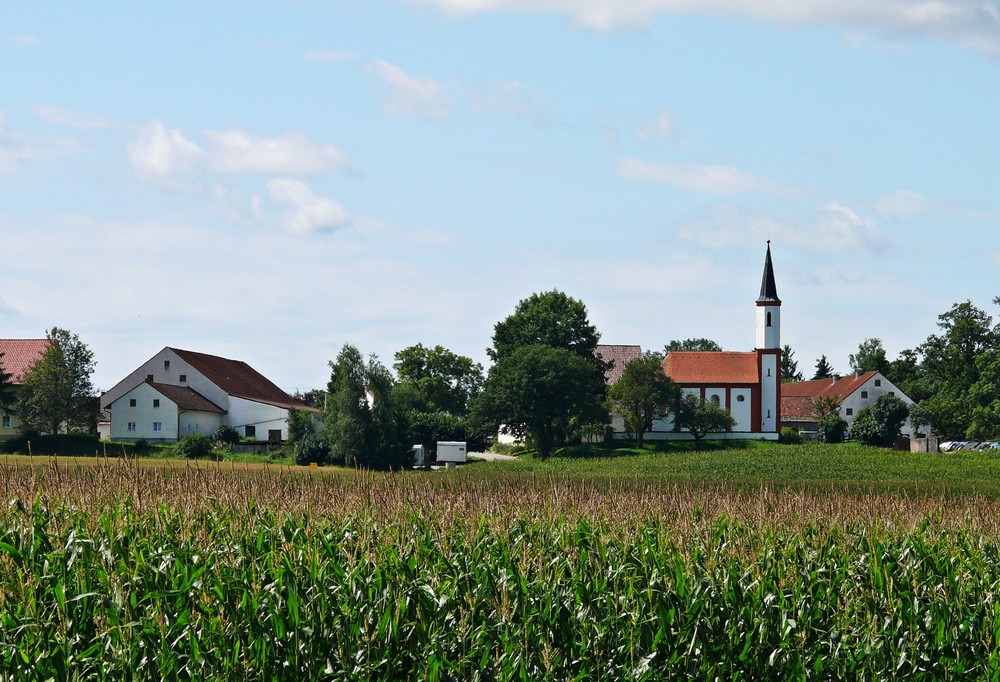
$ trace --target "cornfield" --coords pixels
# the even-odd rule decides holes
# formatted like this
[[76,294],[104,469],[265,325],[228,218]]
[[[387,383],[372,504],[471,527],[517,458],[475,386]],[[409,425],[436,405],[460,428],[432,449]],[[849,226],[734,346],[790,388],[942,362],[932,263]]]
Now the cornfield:
[[0,679],[654,680],[669,679],[996,679],[999,674],[1000,501],[978,497],[812,488],[753,489],[639,479],[585,479],[502,473],[411,474],[319,473],[213,466],[140,467],[126,461],[67,467],[52,461],[41,466],[0,465],[5,504],[0,513]]

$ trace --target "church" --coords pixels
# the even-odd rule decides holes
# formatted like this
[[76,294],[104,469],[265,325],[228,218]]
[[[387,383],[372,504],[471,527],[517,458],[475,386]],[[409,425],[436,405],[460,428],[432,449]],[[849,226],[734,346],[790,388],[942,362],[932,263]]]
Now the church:
[[[672,351],[663,360],[664,373],[676,383],[684,394],[692,394],[723,407],[729,411],[736,423],[731,433],[711,434],[712,439],[740,439],[777,440],[781,425],[781,386],[780,301],[778,297],[770,249],[768,241],[759,296],[756,301],[756,343],[753,352],[708,352]],[[639,346],[621,346],[599,345],[596,350],[598,357],[614,364],[605,377],[611,385],[618,379],[625,364],[642,353]],[[654,421],[652,430],[643,435],[645,439],[684,439],[692,436],[674,430],[672,415],[668,414],[665,418]],[[621,417],[615,416],[612,425],[612,438],[629,438]]]

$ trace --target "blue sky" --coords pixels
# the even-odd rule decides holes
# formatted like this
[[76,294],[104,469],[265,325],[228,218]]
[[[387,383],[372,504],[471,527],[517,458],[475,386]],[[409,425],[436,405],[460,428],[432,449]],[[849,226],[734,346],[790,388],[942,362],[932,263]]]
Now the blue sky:
[[1000,277],[1000,1],[965,0],[765,3],[748,0],[305,0],[255,3],[5,3],[0,11],[0,337],[40,337],[53,324],[76,332],[96,353],[95,386],[106,389],[166,345],[246,360],[288,390],[322,387],[330,376],[327,364],[346,342],[391,364],[393,352],[415,343],[440,344],[485,363],[493,326],[531,293],[556,288],[584,301],[604,341],[658,349],[671,339],[709,336],[729,350],[750,350],[766,239],[771,239],[786,342],[807,374],[822,353],[842,372],[862,339],[881,337],[891,357],[922,342],[951,304],[968,299],[994,314]]

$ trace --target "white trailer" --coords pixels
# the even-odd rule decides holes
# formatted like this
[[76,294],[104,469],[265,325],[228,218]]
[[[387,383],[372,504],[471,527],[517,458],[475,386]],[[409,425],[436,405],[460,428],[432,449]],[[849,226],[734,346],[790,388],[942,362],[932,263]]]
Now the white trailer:
[[466,455],[467,444],[465,442],[449,441],[439,441],[437,444],[437,462],[446,464],[447,468],[452,468],[458,463],[463,463],[467,462]]

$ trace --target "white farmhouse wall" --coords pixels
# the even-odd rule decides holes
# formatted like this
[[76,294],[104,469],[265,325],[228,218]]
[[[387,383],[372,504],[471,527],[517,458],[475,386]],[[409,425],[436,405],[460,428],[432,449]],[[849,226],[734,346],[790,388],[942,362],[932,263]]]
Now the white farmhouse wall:
[[267,440],[269,430],[280,429],[282,440],[287,440],[288,409],[235,397],[229,397],[229,411],[227,417],[227,423],[237,429],[241,435],[245,435],[246,426],[251,425],[255,427],[257,440]]
[[[914,403],[891,382],[880,373],[876,373],[861,386],[842,400],[840,414],[848,424],[848,429],[853,425],[854,419],[860,410],[873,403],[880,396],[884,394],[893,394],[909,406]],[[901,426],[901,433],[907,436],[911,435],[911,427],[908,419]]]
[[211,437],[222,423],[223,414],[218,413],[193,410],[180,412],[178,420],[178,433],[181,438],[187,435],[199,434],[207,437]]
[[[165,397],[148,384],[142,383],[124,394],[112,404],[114,418],[111,423],[111,439],[118,439],[159,441],[173,441],[178,439],[178,410],[177,405]],[[129,422],[136,425],[135,431],[128,431]],[[155,423],[160,425],[160,430],[154,430]],[[134,407],[129,404],[133,399],[136,403]],[[158,401],[159,406],[154,408],[154,401]]]
[[[188,386],[224,410],[228,409],[229,396],[180,357],[171,348],[164,348],[104,394],[101,399],[101,409],[109,409],[110,404],[138,385],[147,381],[148,377],[152,376],[154,382],[181,386]],[[179,381],[183,374],[185,381]]]

